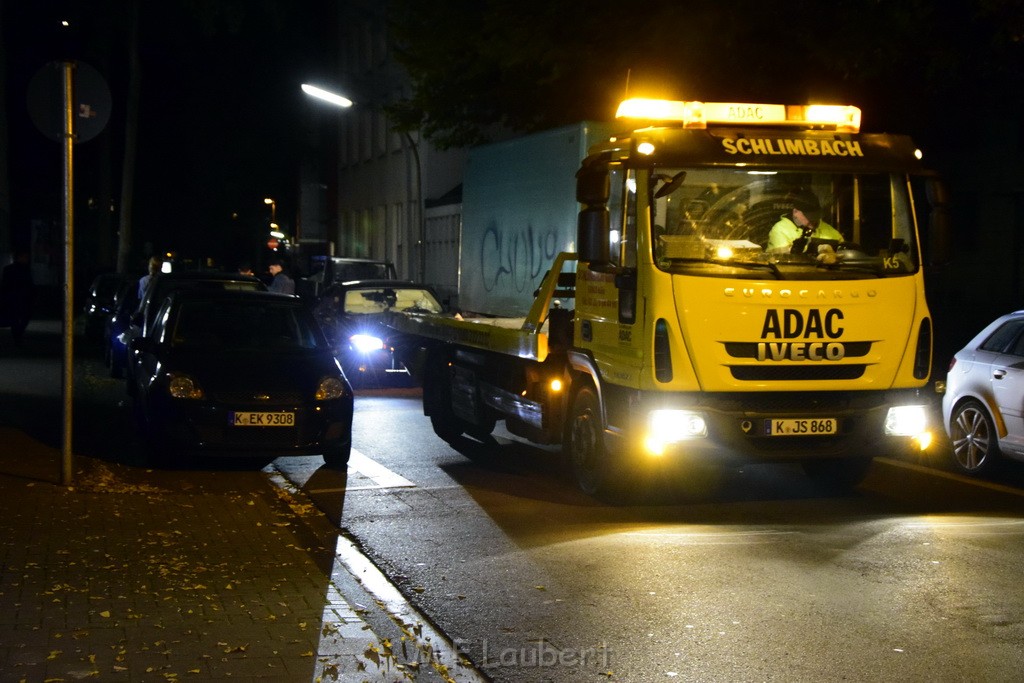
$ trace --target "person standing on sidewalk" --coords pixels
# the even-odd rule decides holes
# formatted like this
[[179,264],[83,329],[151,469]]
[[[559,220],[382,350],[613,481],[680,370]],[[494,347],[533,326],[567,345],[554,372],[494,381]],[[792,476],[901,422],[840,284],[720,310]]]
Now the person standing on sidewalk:
[[161,264],[160,260],[155,257],[150,257],[148,264],[148,272],[139,279],[138,284],[138,299],[141,301],[145,296],[146,290],[149,284],[155,276],[160,270]]
[[35,291],[29,260],[29,252],[25,249],[16,249],[13,262],[4,267],[0,281],[0,325],[9,326],[16,346],[21,347],[23,343],[24,333],[30,320]]
[[283,259],[275,258],[269,262],[268,268],[270,273],[274,278],[268,287],[269,291],[288,294],[295,294],[295,281],[285,272]]

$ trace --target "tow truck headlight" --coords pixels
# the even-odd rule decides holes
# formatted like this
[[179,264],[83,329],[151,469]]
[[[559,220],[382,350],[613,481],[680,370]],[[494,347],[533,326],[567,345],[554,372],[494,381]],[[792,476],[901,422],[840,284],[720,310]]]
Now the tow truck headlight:
[[357,334],[350,337],[350,343],[355,350],[361,353],[369,353],[385,349],[383,340],[377,337],[371,335]]
[[659,409],[650,412],[648,420],[648,432],[645,442],[646,450],[655,455],[662,455],[668,445],[691,439],[703,438],[707,437],[707,426],[705,418],[698,412],[676,409]]
[[885,434],[895,436],[907,436],[914,437],[919,435],[927,430],[927,414],[925,406],[921,405],[890,406],[885,421]]
[[928,428],[927,408],[923,405],[894,406],[888,410],[885,425],[885,433],[888,435],[909,437],[918,449],[923,452],[929,449],[934,439],[933,435]]

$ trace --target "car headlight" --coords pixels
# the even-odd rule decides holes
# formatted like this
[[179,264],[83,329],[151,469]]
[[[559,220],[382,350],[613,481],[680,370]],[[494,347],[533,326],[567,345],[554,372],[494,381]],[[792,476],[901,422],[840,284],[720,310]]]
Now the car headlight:
[[655,455],[662,455],[668,445],[691,439],[703,438],[707,437],[707,424],[703,415],[695,411],[675,409],[651,410],[648,419],[648,429],[645,444],[648,451]]
[[369,353],[381,350],[385,348],[383,340],[377,337],[370,335],[361,334],[351,335],[349,340],[352,347],[357,351],[361,353]]
[[321,379],[317,387],[315,395],[316,400],[332,400],[342,397],[345,393],[345,385],[343,381],[336,377],[329,376]]
[[175,398],[186,399],[202,399],[205,395],[198,382],[186,374],[172,373],[169,377],[168,389],[171,396]]

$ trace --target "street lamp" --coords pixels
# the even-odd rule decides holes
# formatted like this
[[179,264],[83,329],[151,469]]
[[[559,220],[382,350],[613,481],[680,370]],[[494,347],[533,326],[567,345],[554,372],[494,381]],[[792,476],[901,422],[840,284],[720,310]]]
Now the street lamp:
[[[416,182],[419,254],[419,272],[421,281],[425,280],[426,275],[425,234],[425,226],[421,163],[417,143],[407,131],[402,131],[403,138],[412,154],[416,176]],[[347,108],[355,105],[352,100],[339,94],[308,84],[301,84],[302,91],[313,97],[342,108]]]
[[268,197],[263,200],[265,204],[270,205],[271,209],[271,225],[276,224],[276,201],[273,199]]
[[353,106],[353,101],[341,95],[307,84],[302,84],[301,89],[309,95],[343,108],[347,108]]

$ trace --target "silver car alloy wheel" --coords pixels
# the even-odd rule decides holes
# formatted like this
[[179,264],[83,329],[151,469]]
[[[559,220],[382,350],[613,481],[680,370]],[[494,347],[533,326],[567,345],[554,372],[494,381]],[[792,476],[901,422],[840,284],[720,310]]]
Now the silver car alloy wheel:
[[951,436],[954,464],[962,471],[969,474],[979,474],[990,469],[998,456],[998,439],[993,421],[982,404],[974,400],[969,400],[955,407],[951,419]]

